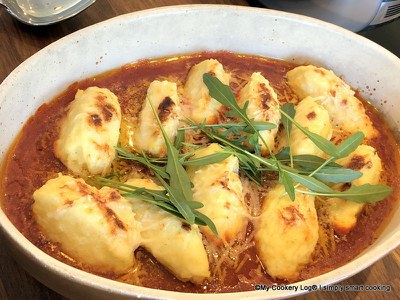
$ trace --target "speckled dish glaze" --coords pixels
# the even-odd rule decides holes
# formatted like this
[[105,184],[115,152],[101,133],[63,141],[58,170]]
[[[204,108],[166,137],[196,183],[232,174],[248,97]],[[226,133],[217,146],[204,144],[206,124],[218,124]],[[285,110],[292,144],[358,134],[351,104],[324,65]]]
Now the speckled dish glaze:
[[[396,81],[400,76],[400,59],[381,47],[351,32],[323,22],[306,17],[263,9],[228,6],[195,5],[171,7],[142,11],[114,18],[81,30],[63,38],[38,52],[15,69],[0,85],[0,156],[4,157],[13,140],[26,120],[43,103],[51,99],[73,82],[144,58],[153,58],[209,50],[227,50],[235,52],[265,56],[299,62],[307,62],[333,69],[351,85],[360,90],[365,98],[373,102],[383,112],[397,133],[400,126],[400,86]],[[9,246],[20,264],[38,280],[66,297],[74,299],[131,299],[135,298],[180,299],[268,299],[284,298],[304,293],[307,290],[289,291],[257,291],[228,294],[188,294],[157,290],[124,284],[96,276],[68,266],[50,257],[34,246],[17,230],[0,209],[0,225]],[[398,246],[400,242],[400,208],[396,210],[377,241],[349,263],[326,274],[294,284],[298,286],[325,285],[335,283],[364,269]]]

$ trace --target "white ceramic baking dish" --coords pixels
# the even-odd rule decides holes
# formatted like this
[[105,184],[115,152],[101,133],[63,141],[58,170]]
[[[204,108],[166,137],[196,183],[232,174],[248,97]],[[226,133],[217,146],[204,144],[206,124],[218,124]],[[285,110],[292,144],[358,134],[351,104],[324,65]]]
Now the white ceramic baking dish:
[[[86,28],[63,38],[38,52],[15,69],[0,86],[0,158],[4,157],[8,148],[26,120],[43,103],[51,99],[66,88],[70,83],[113,68],[142,59],[209,50],[227,50],[235,52],[265,56],[300,62],[308,62],[333,69],[337,74],[341,74],[348,83],[361,91],[364,97],[377,104],[397,133],[400,120],[400,86],[397,81],[400,76],[400,59],[376,44],[351,32],[329,24],[306,17],[263,9],[228,6],[195,5],[163,8],[143,11],[121,16]],[[14,227],[0,209],[0,225],[15,258],[27,271],[44,284],[69,298],[100,299],[129,299],[136,298],[179,299],[267,299],[288,297],[307,291],[255,291],[230,294],[188,294],[157,290],[129,285],[102,278],[73,268],[50,257],[34,246]],[[400,244],[400,211],[398,208],[376,242],[347,264],[328,273],[296,284],[306,286],[331,284],[353,275],[367,267]]]

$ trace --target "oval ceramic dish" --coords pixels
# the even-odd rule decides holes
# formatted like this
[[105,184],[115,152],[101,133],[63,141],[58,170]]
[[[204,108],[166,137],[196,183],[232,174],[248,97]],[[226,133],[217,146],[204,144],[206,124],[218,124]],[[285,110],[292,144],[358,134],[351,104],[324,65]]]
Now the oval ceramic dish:
[[[335,73],[343,75],[345,81],[362,92],[363,96],[377,105],[397,133],[400,125],[400,86],[396,81],[400,76],[400,59],[381,47],[349,31],[310,18],[263,9],[221,6],[197,5],[161,8],[124,15],[89,27],[63,38],[40,51],[24,62],[9,75],[0,86],[0,154],[2,158],[24,123],[42,103],[51,99],[73,82],[144,58],[153,58],[209,50],[223,50],[283,59],[298,62],[307,62],[333,69]],[[0,210],[0,226],[17,260],[30,274],[49,287],[69,298],[108,299],[154,298],[161,299],[269,299],[289,297],[306,291],[256,291],[227,294],[189,294],[150,289],[121,283],[96,276],[68,266],[50,257],[34,246],[10,223],[4,212]],[[377,241],[347,264],[330,272],[296,284],[304,286],[332,284],[363,270],[400,244],[400,209],[397,209]]]

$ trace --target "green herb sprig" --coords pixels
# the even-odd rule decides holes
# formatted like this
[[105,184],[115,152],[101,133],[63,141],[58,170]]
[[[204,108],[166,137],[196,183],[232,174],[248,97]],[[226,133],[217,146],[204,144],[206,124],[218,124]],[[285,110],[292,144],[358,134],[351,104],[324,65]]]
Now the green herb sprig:
[[[378,201],[383,199],[392,193],[392,188],[381,184],[371,185],[354,186],[343,192],[335,191],[323,182],[339,183],[344,182],[349,182],[361,176],[360,172],[344,168],[338,165],[332,165],[333,162],[350,154],[362,143],[365,135],[361,132],[355,133],[337,146],[328,140],[306,129],[294,119],[295,111],[294,104],[286,103],[279,109],[282,115],[282,120],[289,142],[291,128],[293,124],[301,131],[320,149],[330,156],[325,160],[321,161],[319,157],[310,155],[294,158],[288,149],[290,166],[285,165],[287,158],[277,157],[270,151],[271,158],[263,158],[255,146],[253,152],[229,141],[229,137],[221,135],[218,131],[211,127],[207,127],[201,124],[196,128],[206,134],[210,139],[218,142],[225,146],[230,148],[239,153],[238,158],[247,156],[251,162],[257,161],[266,170],[279,172],[279,180],[284,186],[287,193],[293,201],[295,197],[294,181],[306,187],[315,195],[340,198],[352,201],[369,203]],[[240,118],[247,124],[247,131],[252,133],[250,140],[260,136],[253,120],[248,117],[246,111],[248,102],[240,109],[229,86],[222,83],[218,78],[207,73],[203,75],[203,80],[211,95],[215,100],[228,107],[230,115]],[[250,164],[247,159],[247,174],[257,172],[255,164]],[[306,158],[312,164],[304,164]],[[293,168],[297,162],[297,168]],[[298,163],[302,160],[303,164]]]
[[176,216],[185,220],[190,224],[196,224],[204,226],[208,226],[213,233],[218,237],[218,233],[214,223],[208,217],[196,210],[204,206],[203,204],[193,200],[192,188],[192,184],[188,175],[183,165],[199,166],[219,162],[230,156],[228,153],[214,153],[201,158],[193,159],[189,159],[195,152],[180,154],[178,150],[184,143],[184,132],[178,133],[173,144],[170,141],[164,129],[153,105],[149,98],[148,100],[166,145],[167,151],[167,155],[166,159],[154,159],[147,157],[143,151],[140,156],[129,152],[119,147],[116,148],[120,158],[133,161],[138,162],[148,167],[164,188],[162,191],[152,190],[140,187],[136,187],[119,181],[99,177],[95,178],[95,183],[115,188],[121,191],[125,197],[137,197],[145,201],[153,204]]
[[[148,100],[164,139],[167,150],[167,158],[150,158],[144,153],[137,155],[116,146],[119,158],[138,162],[148,167],[164,188],[164,190],[153,190],[134,186],[115,180],[104,178],[96,178],[96,183],[112,187],[121,191],[123,196],[130,197],[136,197],[153,204],[176,216],[185,220],[190,224],[196,224],[209,227],[217,235],[215,224],[206,216],[198,211],[204,204],[193,200],[192,185],[184,166],[201,166],[220,162],[233,155],[238,158],[241,171],[257,184],[261,184],[262,172],[277,172],[279,180],[283,185],[290,199],[294,200],[296,192],[326,197],[336,197],[360,203],[372,203],[382,200],[392,193],[392,188],[381,184],[374,185],[368,184],[357,186],[353,185],[345,191],[335,191],[330,187],[329,183],[348,183],[362,176],[361,172],[345,168],[334,161],[347,156],[355,150],[362,142],[364,136],[360,131],[354,134],[337,146],[320,136],[304,128],[295,119],[295,108],[293,104],[286,103],[279,109],[282,116],[282,122],[289,145],[277,154],[272,153],[267,144],[260,134],[260,130],[269,130],[277,127],[273,123],[256,121],[248,117],[247,113],[248,101],[241,109],[238,105],[231,89],[210,74],[204,74],[203,80],[209,90],[210,95],[217,101],[229,108],[228,116],[241,120],[236,123],[214,124],[207,124],[205,119],[201,124],[197,124],[190,120],[183,120],[188,126],[180,128],[173,144],[169,139],[149,98]],[[298,128],[320,149],[330,157],[326,159],[312,155],[292,155],[290,149],[290,133],[293,125]],[[192,157],[201,146],[192,145],[185,142],[185,130],[194,130],[203,132],[210,140],[219,143],[223,150],[197,159]],[[262,157],[261,152],[261,145],[259,141],[268,149],[271,157]],[[180,153],[185,144],[193,149],[185,153]],[[309,189],[297,189],[298,185],[303,185]]]
[[[93,179],[94,183],[99,185],[106,186],[120,190],[122,196],[129,200],[131,198],[137,198],[148,203],[155,205],[168,212],[188,222],[190,221],[186,219],[179,210],[173,203],[170,198],[170,196],[166,190],[154,190],[135,186],[131,185],[115,180],[105,178],[101,177],[97,177]],[[189,206],[193,212],[194,216],[194,222],[190,224],[196,224],[202,226],[208,226],[215,235],[218,236],[216,228],[213,222],[205,215],[196,210],[204,206],[202,203],[193,201]]]
[[273,156],[274,155],[268,145],[264,139],[259,133],[260,129],[259,128],[260,125],[266,128],[271,129],[276,127],[276,125],[271,123],[265,122],[256,121],[253,119],[248,117],[247,113],[247,109],[249,102],[247,101],[244,103],[243,108],[239,107],[235,98],[229,86],[224,84],[217,78],[206,72],[203,76],[203,81],[207,87],[209,91],[210,96],[216,100],[230,109],[227,114],[230,117],[235,117],[243,120],[246,126],[243,131],[249,134],[248,143],[252,146],[254,150],[257,155],[261,155],[261,146],[258,141],[261,140],[263,145],[267,148],[268,152]]

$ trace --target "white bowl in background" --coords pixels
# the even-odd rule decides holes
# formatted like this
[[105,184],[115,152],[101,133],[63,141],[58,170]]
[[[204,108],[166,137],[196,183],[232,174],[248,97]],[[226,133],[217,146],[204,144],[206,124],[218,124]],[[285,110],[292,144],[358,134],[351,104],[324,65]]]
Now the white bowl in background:
[[[0,158],[4,157],[10,145],[24,123],[41,104],[53,98],[73,82],[141,59],[204,51],[226,50],[299,62],[309,62],[332,69],[343,77],[352,86],[359,89],[365,98],[378,105],[397,133],[400,121],[400,86],[397,81],[400,76],[400,59],[376,44],[347,30],[307,17],[264,9],[228,6],[192,5],[153,9],[120,16],[83,29],[61,39],[38,52],[15,69],[0,85]],[[11,223],[2,210],[0,210],[0,226],[18,262],[35,278],[64,296],[75,299],[129,299],[136,298],[179,299],[270,299],[287,297],[300,294],[292,291],[256,291],[227,294],[189,294],[158,290],[125,284],[99,277],[71,267],[49,256],[30,243]],[[306,286],[332,284],[353,275],[369,266],[399,245],[400,241],[400,210],[397,206],[396,211],[380,236],[373,244],[349,263],[330,272],[296,284]]]

